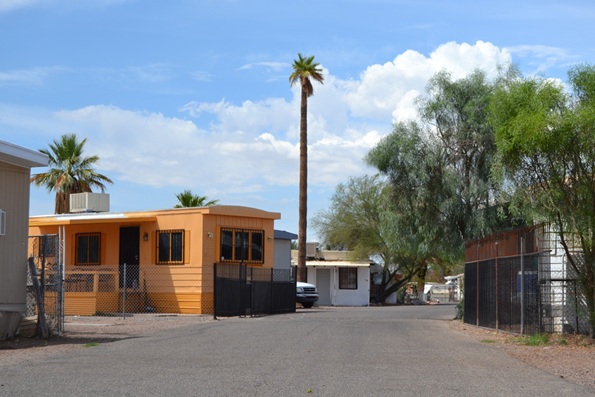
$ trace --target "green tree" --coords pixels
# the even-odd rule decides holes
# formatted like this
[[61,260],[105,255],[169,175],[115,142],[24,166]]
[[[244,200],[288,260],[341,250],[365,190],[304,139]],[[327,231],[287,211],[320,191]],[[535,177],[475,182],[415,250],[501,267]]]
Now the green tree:
[[[488,81],[483,71],[477,69],[467,77],[454,81],[448,73],[444,72],[439,73],[432,78],[428,86],[427,97],[420,102],[419,114],[429,134],[434,133],[440,145],[447,172],[452,174],[451,184],[445,187],[450,190],[443,196],[445,200],[440,205],[446,221],[456,228],[453,232],[458,233],[462,240],[483,236],[491,231],[498,222],[495,211],[482,210],[495,206],[496,187],[491,179],[490,174],[496,151],[494,140],[494,132],[488,121],[488,108],[494,89],[494,83]],[[514,73],[514,69],[507,69],[502,72]]]
[[390,254],[384,238],[382,229],[383,213],[386,207],[389,186],[377,176],[363,176],[356,178],[350,178],[348,182],[337,186],[331,200],[329,209],[318,212],[311,222],[318,235],[323,239],[322,243],[336,249],[348,249],[353,252],[354,259],[367,259],[371,256],[379,256],[385,263],[389,262]]
[[301,90],[300,117],[300,169],[299,192],[298,258],[298,281],[307,281],[306,262],[307,210],[307,111],[308,98],[313,95],[313,86],[311,80],[312,79],[322,84],[324,80],[319,64],[314,62],[314,56],[304,57],[298,53],[298,59],[294,60],[292,67],[293,71],[289,77],[290,85],[300,84]]
[[402,209],[394,205],[394,193],[390,184],[378,176],[366,176],[350,179],[347,183],[338,185],[332,198],[330,208],[317,214],[312,223],[326,245],[352,250],[353,259],[361,259],[376,258],[383,266],[382,280],[375,299],[380,302],[384,302],[386,298],[420,273],[426,263],[425,258],[418,257],[414,246],[408,240],[395,237],[406,231],[404,229],[408,213],[398,213]]
[[463,255],[462,244],[465,239],[481,235],[488,231],[494,220],[486,218],[490,213],[482,210],[494,204],[495,188],[489,177],[495,152],[494,132],[487,122],[487,109],[493,90],[493,83],[488,82],[483,72],[476,71],[465,78],[454,81],[447,72],[439,73],[432,78],[427,89],[427,95],[419,101],[419,122],[398,123],[390,134],[369,154],[368,161],[389,178],[396,192],[401,192],[417,202],[408,204],[411,209],[418,208],[420,218],[432,219],[433,224],[440,226],[450,237],[448,241],[450,246],[443,245],[449,257],[458,257],[460,261]]
[[74,193],[91,192],[93,187],[100,188],[104,192],[106,183],[113,183],[111,179],[104,175],[97,173],[94,168],[99,159],[97,155],[85,157],[83,153],[86,140],[78,141],[76,134],[66,134],[61,136],[60,140],[55,140],[49,146],[49,150],[40,149],[41,152],[47,155],[49,159],[48,170],[42,173],[36,174],[31,177],[31,182],[37,186],[45,186],[49,192],[55,191],[55,214],[69,213],[70,209],[69,196]]
[[427,95],[418,101],[419,121],[396,124],[392,133],[383,140],[368,154],[367,161],[387,176],[392,188],[391,211],[394,242],[391,243],[391,250],[396,256],[399,267],[408,266],[407,272],[414,274],[423,283],[429,266],[449,269],[463,262],[464,241],[490,232],[497,223],[496,211],[489,210],[495,203],[496,187],[489,177],[495,153],[494,133],[487,121],[488,107],[495,83],[489,82],[482,71],[476,71],[465,78],[454,81],[446,71],[436,74],[430,81],[427,88]]
[[570,267],[569,271],[575,273],[581,287],[581,300],[586,303],[590,316],[591,325],[589,333],[593,338],[595,330],[595,66],[581,65],[569,70],[569,82],[572,92],[568,93],[560,83],[547,78],[518,78],[505,80],[495,94],[490,106],[492,123],[496,133],[497,161],[493,170],[506,188],[504,198],[511,203],[511,210],[533,222],[542,222],[551,224],[559,234]]
[[446,221],[440,206],[448,197],[455,176],[446,170],[445,159],[436,139],[428,139],[423,128],[417,123],[396,123],[392,133],[383,139],[368,155],[366,159],[370,165],[375,166],[382,174],[387,176],[390,187],[390,196],[383,214],[384,233],[386,244],[390,252],[383,282],[388,288],[385,292],[385,298],[400,285],[389,286],[391,274],[390,269],[398,270],[404,283],[415,277],[423,283],[429,265],[445,265],[459,258],[460,247],[456,245],[461,240]]
[[220,200],[210,200],[205,196],[196,195],[192,194],[191,190],[184,190],[184,191],[176,195],[178,202],[173,208],[198,207],[206,207],[216,205]]

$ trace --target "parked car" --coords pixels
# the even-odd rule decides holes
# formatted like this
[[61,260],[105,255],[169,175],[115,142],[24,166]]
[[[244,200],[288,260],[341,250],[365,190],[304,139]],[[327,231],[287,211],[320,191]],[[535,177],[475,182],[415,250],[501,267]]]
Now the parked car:
[[296,284],[296,302],[301,304],[305,308],[311,308],[318,299],[319,295],[315,285],[298,281]]

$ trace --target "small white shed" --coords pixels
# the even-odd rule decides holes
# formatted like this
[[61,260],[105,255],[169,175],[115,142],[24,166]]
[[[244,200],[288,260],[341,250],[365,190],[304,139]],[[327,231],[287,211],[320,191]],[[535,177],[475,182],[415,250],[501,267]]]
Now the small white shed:
[[47,166],[48,162],[47,156],[39,152],[26,149],[4,141],[0,141],[0,270],[0,339],[13,337],[18,328],[22,315],[26,310],[27,241],[28,235],[30,180],[31,167]]
[[333,260],[311,260],[306,262],[308,277],[308,282],[316,285],[319,295],[318,305],[346,306],[368,306],[370,298],[370,261],[365,262]]

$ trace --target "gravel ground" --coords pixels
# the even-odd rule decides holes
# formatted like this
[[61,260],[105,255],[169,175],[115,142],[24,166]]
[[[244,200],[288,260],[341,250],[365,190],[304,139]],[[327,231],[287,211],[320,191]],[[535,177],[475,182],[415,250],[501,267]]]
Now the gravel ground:
[[[65,321],[65,332],[63,336],[51,338],[47,340],[32,338],[17,338],[10,340],[0,341],[0,367],[25,362],[32,362],[37,359],[74,349],[79,349],[94,343],[107,343],[115,340],[136,337],[178,327],[214,321],[212,316],[186,315],[144,315],[136,314],[125,319],[118,317],[67,317]],[[520,343],[522,339],[518,336],[470,326],[454,319],[450,324],[451,332],[460,332],[480,342],[492,344],[495,348],[502,349],[512,356],[530,365],[563,378],[571,382],[591,387],[595,391],[595,344],[593,340],[582,336],[568,335],[552,336],[550,343],[545,346],[527,346]]]
[[595,340],[581,335],[550,335],[550,341],[547,345],[539,346],[529,346],[522,343],[526,338],[511,334],[467,325],[460,321],[453,320],[450,324],[450,328],[455,332],[461,332],[483,343],[493,344],[497,348],[502,349],[512,356],[532,366],[565,379],[571,382],[591,387],[595,391]]
[[66,317],[64,327],[65,331],[63,336],[53,337],[46,340],[37,338],[16,338],[9,340],[0,340],[0,367],[34,360],[41,357],[63,352],[74,349],[78,349],[96,343],[107,343],[116,340],[147,335],[159,331],[189,325],[214,321],[213,315],[168,315],[146,314],[133,314],[126,318],[116,317],[95,317],[81,316]]

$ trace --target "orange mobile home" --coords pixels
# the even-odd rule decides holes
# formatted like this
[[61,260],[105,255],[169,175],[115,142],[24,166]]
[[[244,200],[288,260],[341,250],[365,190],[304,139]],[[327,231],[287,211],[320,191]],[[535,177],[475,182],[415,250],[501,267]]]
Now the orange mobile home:
[[[65,315],[90,315],[120,311],[124,301],[128,311],[193,314],[213,313],[213,263],[243,263],[251,266],[272,268],[274,263],[274,222],[281,214],[247,207],[218,205],[204,208],[189,208],[117,213],[110,212],[69,214],[30,217],[29,236],[56,235],[63,254],[65,290]],[[47,270],[60,261],[59,254],[50,249]]]

